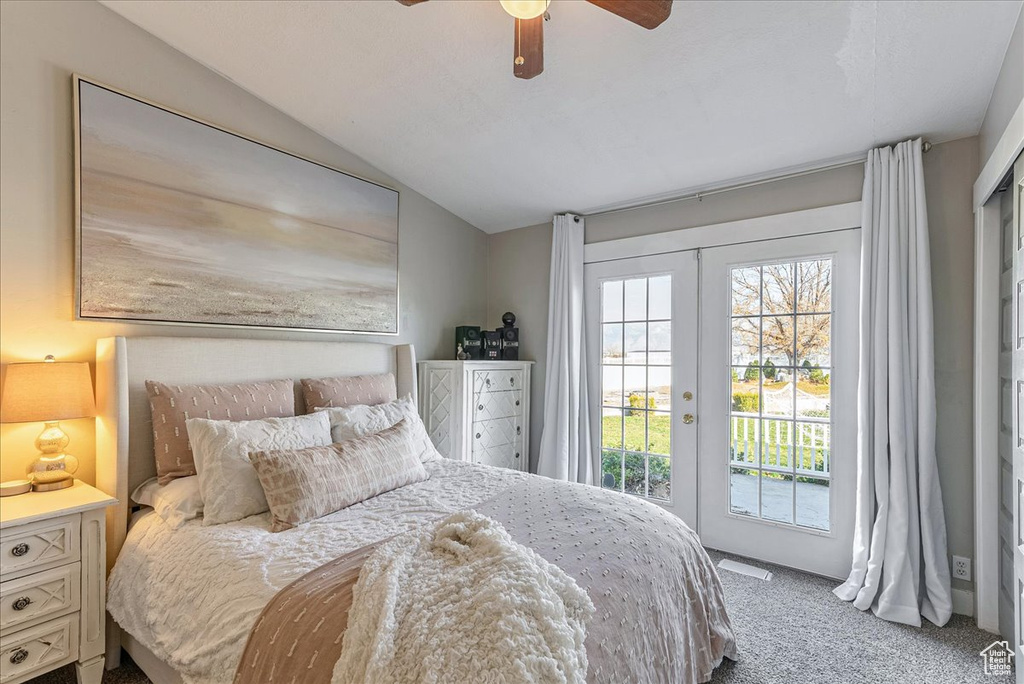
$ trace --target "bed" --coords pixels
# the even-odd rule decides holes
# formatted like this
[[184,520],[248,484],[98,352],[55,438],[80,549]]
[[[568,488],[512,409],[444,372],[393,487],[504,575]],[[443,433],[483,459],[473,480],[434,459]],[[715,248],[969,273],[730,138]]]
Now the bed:
[[122,646],[155,684],[232,682],[251,630],[264,609],[282,590],[325,563],[454,512],[470,508],[499,521],[514,539],[564,570],[589,593],[596,610],[587,634],[588,682],[705,682],[724,657],[738,657],[717,574],[692,531],[658,506],[622,495],[503,469],[445,460],[427,464],[430,479],[394,490],[283,533],[272,533],[269,513],[222,525],[204,526],[195,520],[173,531],[154,513],[137,514],[129,532],[130,491],[154,474],[152,429],[144,381],[155,378],[167,383],[218,383],[393,372],[399,395],[416,395],[414,351],[411,346],[367,343],[138,337],[102,339],[97,343],[98,484],[121,502],[108,518],[109,613],[108,667],[117,666]]

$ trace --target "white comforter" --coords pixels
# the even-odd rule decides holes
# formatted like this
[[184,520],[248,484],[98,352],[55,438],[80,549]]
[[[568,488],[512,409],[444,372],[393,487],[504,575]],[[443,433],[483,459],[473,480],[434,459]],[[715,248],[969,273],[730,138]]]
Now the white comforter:
[[142,644],[184,676],[186,682],[220,684],[231,683],[249,633],[261,610],[280,589],[312,570],[341,555],[490,499],[508,486],[530,476],[511,470],[470,465],[446,459],[426,464],[431,479],[395,490],[285,533],[272,533],[269,512],[224,525],[206,526],[194,520],[175,532],[156,515],[144,516],[132,527],[109,579],[107,607],[113,618]]
[[444,460],[426,465],[431,474],[430,480],[404,487],[284,533],[270,534],[269,513],[235,523],[205,527],[195,521],[173,532],[154,514],[140,520],[131,531],[109,580],[108,609],[119,624],[192,683],[231,683],[250,630],[264,607],[282,587],[336,557],[468,507],[499,521],[515,540],[566,571],[590,594],[597,611],[586,641],[591,670],[587,680],[604,684],[706,681],[722,656],[737,656],[718,577],[694,533],[677,518],[651,503],[600,489],[562,483],[513,471]]

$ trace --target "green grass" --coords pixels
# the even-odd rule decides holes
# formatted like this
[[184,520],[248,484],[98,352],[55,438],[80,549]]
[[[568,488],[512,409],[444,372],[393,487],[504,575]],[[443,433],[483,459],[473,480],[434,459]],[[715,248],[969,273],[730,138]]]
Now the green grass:
[[[604,416],[602,422],[602,472],[614,474],[617,489],[622,475],[622,458],[626,458],[626,471],[625,488],[627,492],[643,494],[644,463],[641,455],[622,454],[619,450],[669,455],[671,442],[671,416],[664,414],[650,413],[645,440],[645,412],[638,411],[623,418],[625,426],[625,440],[622,434],[622,426],[617,416]],[[820,446],[814,447],[812,435],[800,433],[796,445],[787,445],[792,424],[782,421],[768,420],[763,464],[785,469],[790,467],[792,458],[801,469],[825,472],[825,449]],[[756,418],[740,418],[746,422],[750,439],[747,443],[739,442],[732,460],[736,465],[757,463],[755,439]],[[649,464],[652,490],[657,482],[669,480],[668,459],[652,458]],[[783,477],[765,471],[765,477]],[[808,480],[801,476],[798,481]]]

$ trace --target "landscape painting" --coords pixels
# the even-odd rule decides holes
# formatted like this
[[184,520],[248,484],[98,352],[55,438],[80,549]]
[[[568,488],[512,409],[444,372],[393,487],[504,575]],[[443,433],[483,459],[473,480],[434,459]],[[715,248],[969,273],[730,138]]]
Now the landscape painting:
[[84,80],[76,78],[79,194],[78,237],[78,314],[79,318],[380,333],[398,333],[398,192],[287,153]]

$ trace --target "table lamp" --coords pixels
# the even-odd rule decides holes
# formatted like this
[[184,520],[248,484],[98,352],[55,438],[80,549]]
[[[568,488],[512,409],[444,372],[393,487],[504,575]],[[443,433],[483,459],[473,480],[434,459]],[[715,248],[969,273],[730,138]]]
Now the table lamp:
[[51,354],[42,363],[12,363],[7,366],[6,379],[0,404],[0,420],[4,423],[45,422],[44,428],[34,443],[41,453],[29,469],[35,491],[46,491],[73,486],[72,474],[77,470],[78,460],[64,451],[71,439],[59,426],[59,420],[95,416],[95,406],[92,383],[88,363],[82,362],[58,363]]

